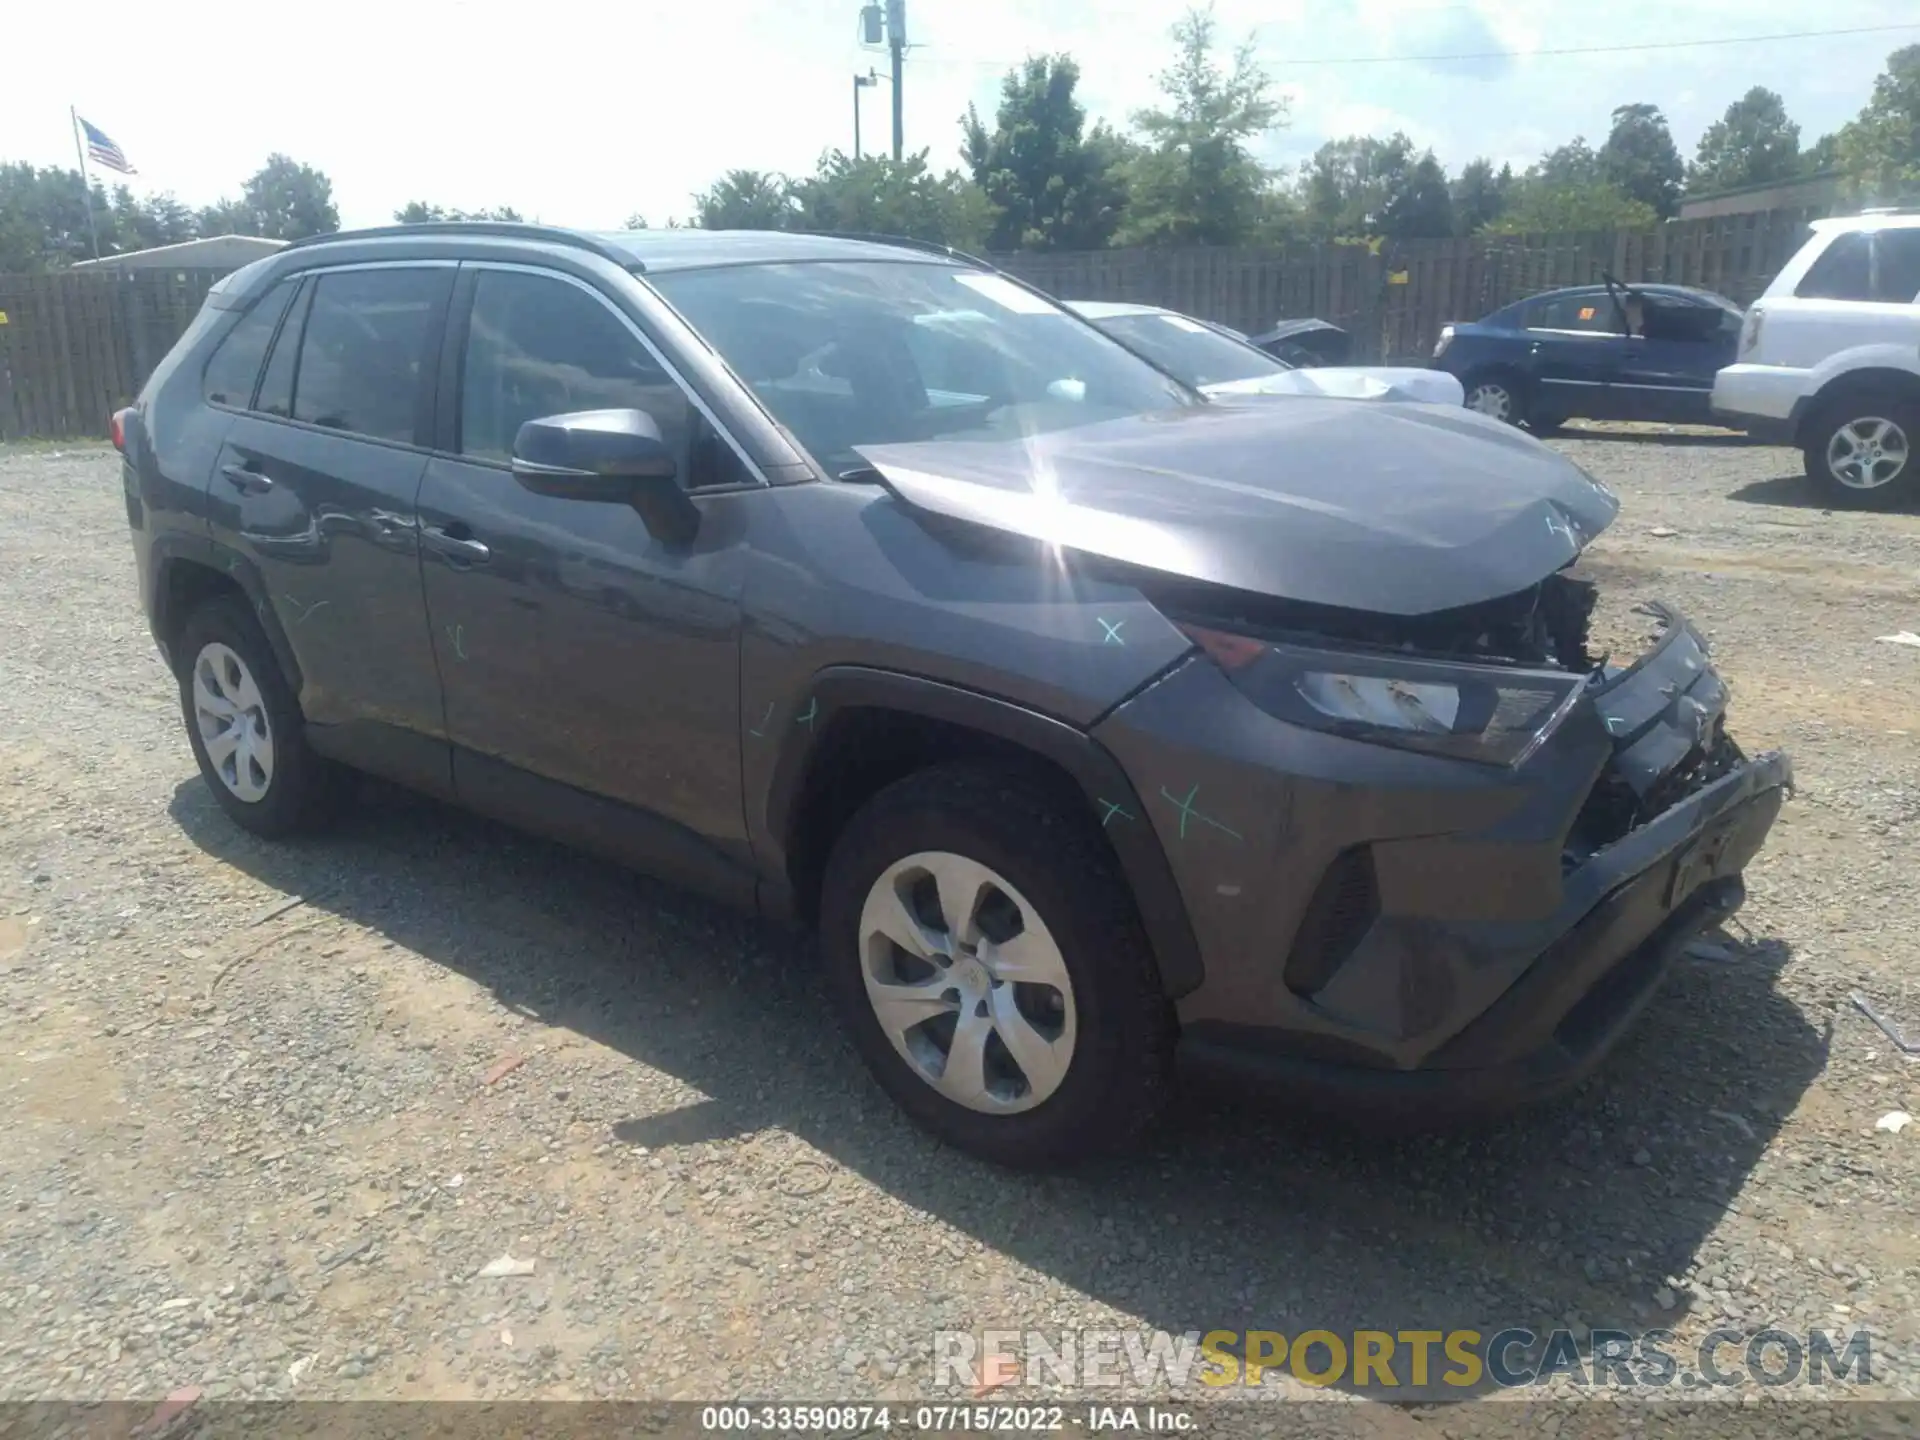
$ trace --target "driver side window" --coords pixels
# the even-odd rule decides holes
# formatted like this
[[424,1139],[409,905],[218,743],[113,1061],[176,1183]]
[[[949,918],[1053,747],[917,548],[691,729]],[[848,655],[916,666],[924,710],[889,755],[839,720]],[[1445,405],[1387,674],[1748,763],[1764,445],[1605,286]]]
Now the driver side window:
[[619,408],[639,409],[652,416],[675,457],[684,483],[690,483],[689,461],[698,413],[675,381],[607,304],[566,280],[521,272],[481,271],[475,285],[461,379],[459,439],[461,453],[473,459],[507,462],[520,426],[528,420],[569,412]]

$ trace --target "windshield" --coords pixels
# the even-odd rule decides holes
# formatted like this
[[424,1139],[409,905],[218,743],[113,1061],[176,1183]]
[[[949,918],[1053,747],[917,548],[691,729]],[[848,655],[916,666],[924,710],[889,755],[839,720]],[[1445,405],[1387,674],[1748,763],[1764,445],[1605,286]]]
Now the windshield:
[[1130,352],[1039,296],[995,274],[919,262],[860,261],[755,264],[649,274],[648,281],[721,356],[803,446],[835,474],[864,465],[855,446],[946,439],[1005,439],[1196,403],[1195,398]]
[[1094,324],[1178,378],[1195,387],[1252,379],[1279,373],[1291,367],[1254,348],[1234,340],[1189,317],[1163,312],[1126,314],[1095,319]]

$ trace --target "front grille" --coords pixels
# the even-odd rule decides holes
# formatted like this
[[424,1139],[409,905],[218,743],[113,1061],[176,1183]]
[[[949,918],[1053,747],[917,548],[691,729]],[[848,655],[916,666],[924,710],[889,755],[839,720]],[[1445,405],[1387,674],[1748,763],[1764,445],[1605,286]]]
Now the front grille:
[[1715,717],[1707,743],[1689,754],[1643,795],[1638,793],[1611,764],[1589,794],[1577,816],[1563,854],[1563,871],[1573,869],[1602,849],[1626,837],[1631,832],[1727,774],[1744,761],[1744,754],[1724,729],[1722,717]]
[[1341,852],[1330,862],[1306,909],[1283,972],[1286,985],[1296,993],[1307,997],[1320,990],[1353,952],[1378,914],[1378,891],[1371,851],[1364,845]]

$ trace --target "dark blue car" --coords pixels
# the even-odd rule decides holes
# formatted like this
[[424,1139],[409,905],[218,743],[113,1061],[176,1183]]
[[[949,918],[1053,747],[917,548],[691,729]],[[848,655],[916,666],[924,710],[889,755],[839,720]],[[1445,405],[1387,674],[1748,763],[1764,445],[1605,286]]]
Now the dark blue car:
[[1430,364],[1461,379],[1470,409],[1547,433],[1573,417],[1714,424],[1708,405],[1716,371],[1732,362],[1744,316],[1740,306],[1713,292],[1681,286],[1607,283],[1547,292],[1505,307],[1477,322],[1444,326]]

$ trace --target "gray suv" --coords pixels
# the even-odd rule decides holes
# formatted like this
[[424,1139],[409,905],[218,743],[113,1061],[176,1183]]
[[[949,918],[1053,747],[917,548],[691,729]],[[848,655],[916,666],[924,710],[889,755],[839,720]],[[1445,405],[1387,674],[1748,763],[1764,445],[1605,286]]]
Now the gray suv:
[[867,1065],[911,1116],[956,1146],[1010,1165],[1053,1165],[1129,1141],[1163,1106],[1176,1070],[1329,1103],[1421,1115],[1490,1111],[1578,1080],[1649,999],[1676,947],[1732,911],[1790,777],[1784,756],[1746,757],[1722,728],[1726,693],[1695,630],[1671,612],[1648,652],[1621,666],[1588,654],[1592,590],[1573,566],[1617,503],[1577,467],[1529,437],[1457,408],[1306,397],[1206,399],[1031,289],[964,255],[866,238],[691,231],[589,236],[528,225],[412,226],[302,241],[227,278],[116,426],[143,602],[178,682],[189,743],[213,795],[240,826],[277,837],[323,821],[361,770],[601,852],[760,913],[817,926],[830,990]]

